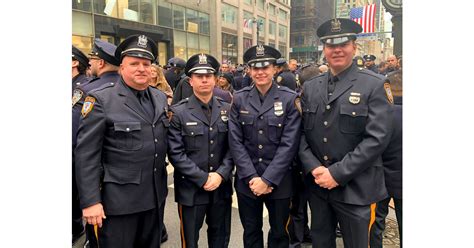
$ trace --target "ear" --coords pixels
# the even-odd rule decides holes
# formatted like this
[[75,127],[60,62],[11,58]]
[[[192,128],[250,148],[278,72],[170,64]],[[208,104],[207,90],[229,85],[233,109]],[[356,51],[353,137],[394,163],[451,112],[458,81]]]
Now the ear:
[[76,60],[72,60],[72,67],[78,67],[79,65],[79,61]]

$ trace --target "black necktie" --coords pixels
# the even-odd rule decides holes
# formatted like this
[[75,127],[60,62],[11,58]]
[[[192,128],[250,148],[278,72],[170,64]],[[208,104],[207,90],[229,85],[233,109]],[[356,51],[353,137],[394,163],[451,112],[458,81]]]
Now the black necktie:
[[206,116],[208,120],[209,123],[211,120],[211,115],[212,113],[211,108],[209,104],[201,106],[203,107],[203,111]]
[[331,96],[335,89],[335,85],[338,80],[339,80],[337,76],[333,76],[335,77],[330,77],[330,79],[328,83],[328,95]]
[[138,94],[138,99],[140,103],[150,118],[153,119],[154,117],[154,109],[151,101],[148,95],[147,90],[143,90],[145,91],[139,91]]

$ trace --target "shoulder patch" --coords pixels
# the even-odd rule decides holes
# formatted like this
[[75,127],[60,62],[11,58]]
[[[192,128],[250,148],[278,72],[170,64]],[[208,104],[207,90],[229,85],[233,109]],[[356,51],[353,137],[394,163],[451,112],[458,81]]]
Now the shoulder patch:
[[394,101],[393,96],[391,90],[390,84],[388,83],[384,83],[384,87],[387,98],[392,105]]
[[301,116],[302,114],[301,99],[299,96],[297,98],[296,96],[294,103],[296,108],[300,114]]
[[72,102],[72,106],[73,108],[75,104],[81,99],[83,95],[83,91],[79,89],[75,89],[73,93]]
[[94,105],[96,100],[94,97],[88,96],[85,99],[83,107],[81,111],[82,117],[85,118],[88,114],[88,113],[92,111]]
[[280,76],[277,77],[277,82],[279,83],[284,79]]

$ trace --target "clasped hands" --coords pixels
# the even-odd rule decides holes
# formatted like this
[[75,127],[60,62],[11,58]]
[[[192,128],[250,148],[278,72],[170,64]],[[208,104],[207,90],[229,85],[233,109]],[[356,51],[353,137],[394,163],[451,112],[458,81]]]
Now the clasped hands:
[[211,172],[208,174],[208,178],[206,182],[203,187],[204,190],[209,191],[213,191],[219,187],[222,182],[223,179],[222,179],[221,175],[215,172]]
[[330,190],[338,186],[338,184],[334,179],[330,173],[329,169],[323,166],[319,166],[312,171],[312,174],[315,179],[314,178],[315,183],[319,185],[320,187],[325,188]]
[[266,184],[261,178],[262,177],[253,177],[249,182],[249,187],[254,194],[254,195],[259,196],[264,194],[268,194],[272,192],[273,188]]

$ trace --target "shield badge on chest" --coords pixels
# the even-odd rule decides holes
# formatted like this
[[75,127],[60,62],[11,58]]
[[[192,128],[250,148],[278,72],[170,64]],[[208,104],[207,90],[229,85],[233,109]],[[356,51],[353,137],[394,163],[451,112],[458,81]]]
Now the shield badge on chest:
[[360,102],[360,95],[361,95],[360,93],[352,92],[350,94],[349,101],[350,103],[355,104],[359,104]]
[[228,120],[227,111],[225,110],[221,110],[220,115],[221,113],[221,119],[223,122],[227,122]]
[[283,102],[274,102],[274,114],[277,116],[282,116],[284,112],[283,110],[282,103]]

